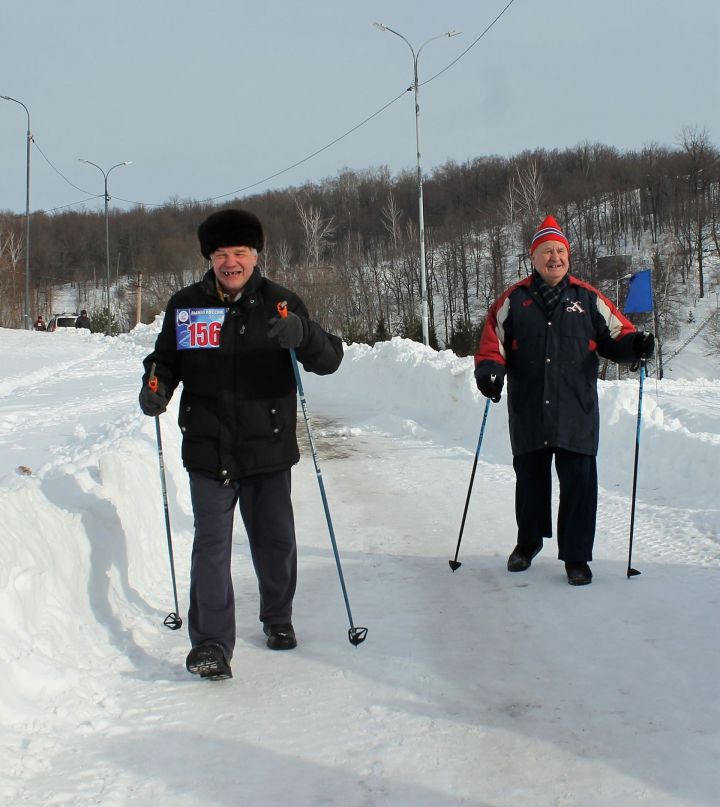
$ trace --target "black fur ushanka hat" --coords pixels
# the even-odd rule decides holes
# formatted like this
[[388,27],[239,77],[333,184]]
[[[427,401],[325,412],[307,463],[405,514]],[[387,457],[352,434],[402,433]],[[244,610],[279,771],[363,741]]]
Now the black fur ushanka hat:
[[264,244],[264,235],[262,226],[256,215],[240,209],[224,209],[216,212],[207,217],[198,228],[198,236],[202,255],[208,260],[215,250],[221,247],[244,246],[256,249],[258,253],[262,251]]

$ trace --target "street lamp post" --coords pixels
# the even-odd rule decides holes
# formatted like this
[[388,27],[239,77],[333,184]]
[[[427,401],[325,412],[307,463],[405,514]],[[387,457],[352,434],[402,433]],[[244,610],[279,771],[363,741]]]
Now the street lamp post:
[[[619,284],[620,280],[628,280],[632,278],[632,273],[628,273],[620,277],[616,272],[616,305],[618,309],[620,308],[619,289]],[[620,364],[616,362],[616,379],[619,380],[620,378]]]
[[425,248],[424,219],[423,185],[421,167],[420,134],[418,63],[420,52],[430,42],[440,38],[457,36],[460,32],[451,30],[432,37],[424,42],[416,51],[407,38],[397,31],[381,23],[375,22],[374,24],[379,30],[391,32],[403,40],[408,46],[412,54],[414,72],[413,85],[415,101],[415,120],[417,164],[418,219],[419,225],[419,251],[421,282],[422,326],[423,344],[429,345],[429,327],[427,282]]
[[26,233],[25,236],[25,279],[24,302],[24,326],[26,330],[32,330],[32,325],[30,310],[30,285],[29,281],[30,267],[29,261],[30,257],[30,149],[32,138],[31,132],[29,111],[24,103],[10,96],[2,95],[0,98],[17,103],[24,108],[27,116],[26,169],[26,199],[25,222]]
[[107,309],[107,325],[106,332],[109,337],[111,334],[111,314],[110,291],[110,258],[109,235],[109,228],[108,205],[110,198],[108,191],[108,177],[112,170],[118,167],[131,164],[131,161],[125,161],[115,164],[105,171],[97,164],[79,157],[79,161],[96,167],[102,174],[104,179],[105,221],[106,249],[106,277]]

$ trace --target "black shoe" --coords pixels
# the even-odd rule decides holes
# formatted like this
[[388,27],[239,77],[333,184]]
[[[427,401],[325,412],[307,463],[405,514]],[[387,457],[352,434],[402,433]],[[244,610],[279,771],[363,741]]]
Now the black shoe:
[[219,642],[206,642],[192,648],[186,659],[186,667],[189,672],[211,680],[220,680],[232,678],[232,673],[223,648]]
[[543,545],[542,542],[532,545],[523,545],[517,544],[508,559],[507,565],[508,571],[515,572],[519,572],[527,570],[531,565],[533,558],[539,553]]
[[269,624],[265,623],[263,629],[264,633],[268,637],[266,644],[268,648],[275,650],[286,650],[296,648],[297,642],[294,630],[292,624]]
[[585,562],[566,562],[565,567],[568,579],[568,583],[575,586],[591,584],[592,579],[592,573],[589,565]]

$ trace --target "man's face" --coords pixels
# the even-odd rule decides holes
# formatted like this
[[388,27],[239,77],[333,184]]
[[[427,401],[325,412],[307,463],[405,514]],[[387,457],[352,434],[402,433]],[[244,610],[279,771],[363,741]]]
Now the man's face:
[[560,282],[567,272],[569,267],[569,257],[566,245],[558,241],[544,241],[536,248],[531,257],[532,264],[547,285],[554,286]]
[[258,258],[257,250],[244,246],[220,247],[211,254],[211,260],[214,273],[225,293],[232,296],[241,291],[251,277]]

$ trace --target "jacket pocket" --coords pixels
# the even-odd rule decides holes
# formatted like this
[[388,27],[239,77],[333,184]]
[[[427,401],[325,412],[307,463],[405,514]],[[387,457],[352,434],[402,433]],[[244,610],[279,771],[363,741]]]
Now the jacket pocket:
[[212,407],[203,403],[202,399],[188,395],[185,391],[181,398],[178,417],[178,424],[184,437],[191,438],[202,438],[219,439],[219,422],[218,417]]
[[275,440],[284,440],[289,433],[293,435],[295,434],[297,416],[297,398],[293,395],[278,399],[274,399],[268,402],[268,410],[271,438]]

